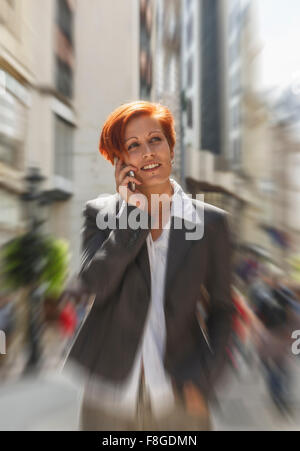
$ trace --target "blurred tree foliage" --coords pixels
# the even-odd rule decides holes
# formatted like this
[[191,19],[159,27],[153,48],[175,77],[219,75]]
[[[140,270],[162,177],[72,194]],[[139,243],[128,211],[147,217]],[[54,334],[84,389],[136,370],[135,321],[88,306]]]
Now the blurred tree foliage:
[[45,287],[44,295],[56,297],[60,295],[63,289],[68,272],[69,256],[68,249],[68,245],[66,241],[37,233],[33,233],[29,232],[10,241],[3,246],[0,251],[1,271],[1,277],[3,285],[8,289],[15,290],[31,285]]
[[291,276],[293,280],[297,282],[298,283],[300,283],[300,255],[295,255],[289,259],[288,263],[289,263],[292,270]]

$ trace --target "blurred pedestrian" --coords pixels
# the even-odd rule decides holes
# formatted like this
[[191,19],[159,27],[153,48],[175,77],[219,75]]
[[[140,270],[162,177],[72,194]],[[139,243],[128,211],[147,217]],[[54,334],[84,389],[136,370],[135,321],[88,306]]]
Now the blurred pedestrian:
[[78,331],[87,313],[88,307],[88,296],[84,295],[80,295],[78,300],[76,304],[76,314],[77,322],[75,334]]
[[246,364],[252,363],[256,336],[260,333],[263,326],[240,291],[234,285],[232,288],[232,298],[235,309],[235,313],[233,318],[232,333],[228,348],[228,354],[230,363],[238,375],[239,372],[238,356],[242,357]]
[[77,315],[73,297],[68,295],[63,298],[62,303],[60,308],[59,321],[60,328],[62,337],[64,341],[63,354],[64,354],[68,351],[73,339],[76,330],[77,324]]
[[2,368],[8,364],[8,360],[7,356],[10,346],[13,334],[15,330],[16,322],[14,304],[13,293],[1,291],[0,295],[0,325],[1,339],[2,341],[4,336],[4,342],[5,343],[1,342],[0,351],[0,367]]
[[277,407],[283,412],[289,411],[291,406],[290,391],[292,382],[289,368],[290,360],[291,334],[293,330],[294,317],[285,293],[278,281],[278,274],[266,271],[261,276],[261,280],[260,289],[252,292],[256,315],[264,325],[257,343],[258,351],[264,370],[268,389],[272,399]]
[[247,255],[239,261],[238,265],[236,267],[236,274],[238,275],[245,285],[248,285],[256,276],[258,271],[258,267],[259,267],[258,263],[254,256],[250,253]]
[[15,322],[14,319],[14,307],[13,303],[12,294],[0,294],[0,330],[4,332],[5,333],[7,338],[10,336],[14,329]]

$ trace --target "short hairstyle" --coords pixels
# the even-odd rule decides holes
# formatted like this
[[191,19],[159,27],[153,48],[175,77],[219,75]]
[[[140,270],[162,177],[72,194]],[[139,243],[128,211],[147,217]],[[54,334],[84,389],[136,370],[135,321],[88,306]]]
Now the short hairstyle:
[[103,126],[100,138],[99,149],[104,158],[114,164],[114,157],[116,156],[122,159],[121,155],[125,152],[128,157],[128,152],[124,144],[125,128],[130,119],[143,115],[146,115],[154,118],[158,120],[166,137],[171,150],[173,150],[176,142],[176,135],[173,115],[167,107],[160,104],[146,101],[134,101],[120,106],[109,115]]

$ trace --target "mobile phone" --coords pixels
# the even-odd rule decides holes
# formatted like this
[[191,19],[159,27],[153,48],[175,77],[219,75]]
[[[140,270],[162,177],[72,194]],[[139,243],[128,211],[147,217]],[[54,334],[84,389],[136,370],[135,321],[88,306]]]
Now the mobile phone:
[[[130,190],[134,192],[135,190],[136,184],[133,182],[129,182],[129,186]],[[135,175],[133,170],[130,170],[128,173],[129,176],[134,177]]]
[[[129,189],[134,192],[136,187],[136,184],[133,182],[129,182]],[[133,170],[130,170],[127,175],[132,177],[136,176],[135,175]],[[116,165],[118,161],[118,157],[115,156],[114,159],[114,165]],[[123,165],[124,167],[124,164]]]

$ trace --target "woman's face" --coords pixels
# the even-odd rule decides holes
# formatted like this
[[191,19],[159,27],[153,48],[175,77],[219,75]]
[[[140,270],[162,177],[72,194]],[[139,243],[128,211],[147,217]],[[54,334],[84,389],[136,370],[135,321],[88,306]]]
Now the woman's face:
[[[147,115],[143,115],[138,117],[131,119],[126,126],[124,139],[126,148],[130,157],[128,157],[124,154],[125,163],[134,165],[137,169],[135,173],[136,178],[142,182],[145,187],[161,184],[168,180],[172,169],[171,161],[174,156],[174,151],[170,149],[167,139],[158,120]],[[151,163],[159,163],[158,167],[151,169],[143,168]]]

